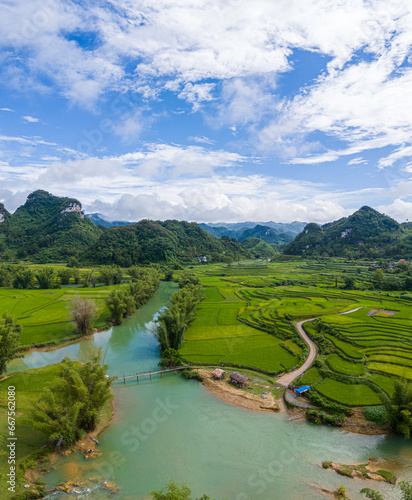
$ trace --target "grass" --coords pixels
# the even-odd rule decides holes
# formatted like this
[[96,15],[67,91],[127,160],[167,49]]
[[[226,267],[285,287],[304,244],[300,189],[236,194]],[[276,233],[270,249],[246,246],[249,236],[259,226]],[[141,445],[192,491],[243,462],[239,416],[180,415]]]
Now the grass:
[[71,288],[47,290],[18,290],[7,288],[0,288],[0,313],[8,312],[13,315],[17,323],[23,326],[23,331],[20,338],[20,345],[25,346],[40,345],[51,342],[58,342],[69,337],[76,335],[76,329],[71,322],[69,306],[74,297],[78,295],[82,297],[95,300],[99,307],[99,315],[94,326],[102,328],[108,324],[109,312],[105,304],[105,299],[114,286],[94,288]]
[[324,378],[319,372],[318,368],[314,367],[313,367],[308,370],[308,371],[304,373],[299,381],[299,385],[308,385],[313,386],[320,383]]
[[362,375],[365,373],[365,369],[363,363],[356,363],[352,361],[347,361],[337,354],[333,354],[327,358],[327,363],[332,370],[342,374],[351,375]]
[[347,384],[328,378],[327,378],[315,387],[319,393],[327,398],[347,406],[360,406],[379,405],[381,402],[378,394],[368,386],[363,384]]

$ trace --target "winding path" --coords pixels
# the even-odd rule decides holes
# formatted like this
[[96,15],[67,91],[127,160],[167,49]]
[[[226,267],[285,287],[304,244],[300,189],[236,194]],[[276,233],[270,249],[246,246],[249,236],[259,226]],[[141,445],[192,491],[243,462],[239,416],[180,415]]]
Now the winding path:
[[[306,333],[303,328],[303,324],[307,322],[312,322],[317,318],[312,318],[310,319],[303,320],[297,323],[296,327],[299,333],[308,346],[309,348],[309,353],[308,357],[304,363],[299,368],[292,372],[287,373],[279,378],[276,382],[283,386],[288,387],[291,382],[296,378],[302,374],[310,367],[314,360],[316,356],[317,352],[317,348],[314,342],[310,339]],[[359,307],[354,309],[340,313],[338,314],[348,314],[357,311],[363,307]]]

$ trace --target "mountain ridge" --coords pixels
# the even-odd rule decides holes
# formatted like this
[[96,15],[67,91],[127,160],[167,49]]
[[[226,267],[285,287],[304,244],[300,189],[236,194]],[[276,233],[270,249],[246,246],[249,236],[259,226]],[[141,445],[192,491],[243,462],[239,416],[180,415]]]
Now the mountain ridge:
[[288,243],[284,249],[284,254],[308,256],[318,255],[341,256],[351,256],[355,258],[367,258],[390,257],[397,258],[412,257],[412,231],[406,226],[400,224],[389,216],[385,215],[370,207],[365,205],[349,216],[323,225],[309,223],[305,228],[292,242]]

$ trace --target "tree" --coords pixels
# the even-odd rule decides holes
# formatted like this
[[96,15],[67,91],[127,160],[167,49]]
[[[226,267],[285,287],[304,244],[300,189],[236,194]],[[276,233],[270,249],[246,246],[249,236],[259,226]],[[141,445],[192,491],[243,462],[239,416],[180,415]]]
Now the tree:
[[412,430],[412,384],[408,384],[404,382],[395,381],[395,386],[392,398],[384,397],[384,402],[388,417],[389,422],[392,428],[397,432],[404,435],[407,438],[409,438]]
[[368,499],[373,500],[384,500],[384,497],[378,492],[369,488],[363,488],[360,492],[360,493],[365,495]]
[[94,327],[94,323],[97,317],[98,313],[98,307],[94,301],[90,299],[78,297],[75,297],[72,302],[70,306],[71,318],[76,327],[79,334],[83,335],[87,335],[93,333]]
[[39,270],[36,274],[36,279],[38,283],[40,289],[50,289],[54,287],[54,281],[55,273],[53,268],[49,267],[44,267]]
[[1,264],[0,269],[0,287],[6,287],[11,286],[12,282],[12,275],[9,268]]
[[349,276],[347,276],[343,278],[344,284],[344,289],[349,290],[353,290],[355,287],[355,283],[356,283],[354,278]]
[[177,350],[176,350],[172,348],[167,348],[169,349],[165,349],[162,353],[162,359],[159,363],[159,366],[166,367],[172,367],[180,366],[182,363],[180,356]]
[[58,276],[62,285],[66,285],[69,284],[71,278],[73,273],[72,274],[72,270],[67,268],[64,268],[58,271]]
[[382,269],[377,269],[373,272],[371,280],[374,287],[378,289],[382,287],[385,277],[384,273]]
[[182,288],[190,284],[193,285],[199,285],[200,281],[198,277],[192,272],[188,271],[184,271],[180,276],[178,280],[179,286]]
[[0,320],[0,375],[4,373],[8,362],[15,358],[15,355],[18,349],[20,335],[22,330],[21,326],[14,323],[14,318],[6,313],[5,312]]
[[113,265],[109,266],[102,266],[99,271],[99,276],[98,280],[106,285],[119,284],[122,282],[123,276],[122,269],[118,266]]
[[74,268],[79,268],[80,266],[80,264],[77,258],[73,256],[71,256],[68,261],[67,263],[67,267]]
[[[80,368],[79,374],[83,384],[86,389],[86,399],[82,402],[84,403],[81,411],[79,424],[80,428],[88,432],[94,430],[98,422],[98,418],[100,411],[103,407],[111,398],[110,386],[112,382],[111,378],[107,377],[107,372],[110,365],[104,364],[105,357],[101,347],[93,349],[85,363]],[[76,398],[81,396],[80,393],[74,395]]]
[[171,348],[178,350],[183,342],[184,334],[190,323],[194,320],[196,307],[202,299],[203,295],[200,286],[187,285],[177,292],[173,294],[167,308],[163,312],[159,317],[157,321],[158,325],[155,335],[161,347],[162,351],[166,349]]
[[83,364],[68,362],[62,364],[60,374],[46,390],[40,400],[34,403],[29,420],[32,426],[48,435],[50,442],[58,449],[62,446],[71,446],[79,439],[82,431],[91,432],[97,425],[99,413],[102,408],[111,397],[110,387],[112,379],[106,376],[108,365],[103,365],[101,347],[91,353],[88,360]]
[[33,287],[34,283],[34,275],[31,269],[25,267],[21,267],[16,270],[13,277],[13,287],[19,289],[28,289]]
[[113,290],[106,299],[106,303],[111,313],[112,320],[117,324],[121,323],[125,316],[127,311],[127,305],[125,301],[125,294],[123,290]]
[[[190,488],[184,483],[180,486],[177,482],[170,481],[164,489],[159,491],[152,491],[150,494],[153,500],[192,500],[192,493]],[[203,495],[194,500],[211,500],[208,495]]]

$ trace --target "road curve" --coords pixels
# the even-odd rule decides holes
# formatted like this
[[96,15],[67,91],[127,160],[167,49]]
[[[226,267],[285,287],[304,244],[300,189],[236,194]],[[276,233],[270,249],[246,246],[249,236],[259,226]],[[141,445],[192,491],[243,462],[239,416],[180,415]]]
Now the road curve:
[[[316,356],[317,352],[317,348],[313,341],[308,337],[304,330],[302,325],[307,322],[313,321],[317,318],[312,318],[301,321],[297,323],[296,327],[299,333],[308,346],[309,348],[309,355],[305,362],[296,370],[292,372],[286,374],[279,378],[276,382],[281,385],[286,387],[296,378],[303,373],[310,367],[314,360]],[[346,314],[354,312],[362,308],[363,307],[359,307],[354,309],[340,313],[338,314]]]
[[292,372],[286,374],[281,377],[275,382],[286,387],[297,377],[306,371],[311,365],[316,357],[317,351],[316,345],[314,343],[307,335],[302,326],[304,323],[313,321],[317,318],[312,318],[301,321],[297,323],[296,327],[299,333],[308,346],[309,348],[309,353],[308,357],[304,363],[296,370]]

